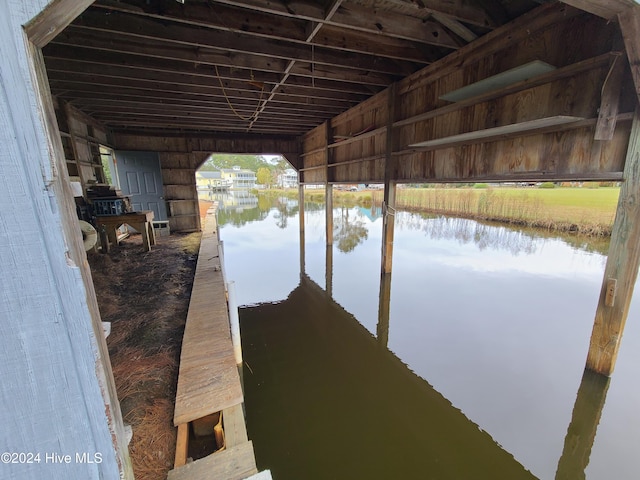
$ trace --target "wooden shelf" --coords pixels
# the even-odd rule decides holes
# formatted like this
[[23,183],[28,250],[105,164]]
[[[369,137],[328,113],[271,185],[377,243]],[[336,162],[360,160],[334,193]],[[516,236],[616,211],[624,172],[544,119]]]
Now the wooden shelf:
[[559,115],[557,116],[549,117],[507,125],[453,135],[411,144],[410,143],[409,148],[420,150],[425,149],[446,148],[474,141],[481,140],[487,141],[502,138],[507,138],[521,133],[530,132],[547,128],[586,120],[582,117],[568,116]]

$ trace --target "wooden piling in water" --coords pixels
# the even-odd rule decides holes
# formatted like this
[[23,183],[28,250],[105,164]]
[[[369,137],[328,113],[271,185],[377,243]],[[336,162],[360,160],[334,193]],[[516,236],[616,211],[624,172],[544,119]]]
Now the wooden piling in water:
[[397,100],[396,93],[396,87],[393,83],[388,90],[388,111],[385,160],[384,192],[383,211],[383,233],[382,256],[382,273],[391,273],[392,267],[393,240],[394,236],[396,196],[396,181],[392,180],[396,177],[396,157],[392,156],[395,138],[393,124],[395,116],[395,105]]
[[587,368],[601,374],[608,376],[613,372],[637,276],[640,259],[640,199],[638,195],[640,191],[640,109],[637,109],[634,117],[623,175],[624,180],[621,187],[608,255],[587,358]]

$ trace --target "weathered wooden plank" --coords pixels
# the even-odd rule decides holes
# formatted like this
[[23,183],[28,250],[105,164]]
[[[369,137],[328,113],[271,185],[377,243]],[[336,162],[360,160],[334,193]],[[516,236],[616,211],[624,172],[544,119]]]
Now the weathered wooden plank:
[[457,102],[406,118],[395,122],[394,126],[403,126],[432,118],[449,113],[477,104],[492,100],[559,80],[569,78],[591,70],[599,68],[607,64],[616,52],[601,55],[569,65],[548,73],[537,76],[535,78],[522,81],[495,91],[488,92],[466,100]]
[[242,480],[257,473],[252,442],[248,441],[240,445],[215,453],[203,458],[170,471],[166,480]]
[[75,19],[79,15],[93,3],[93,0],[58,0],[49,3],[45,9],[41,11],[38,15],[25,26],[26,34],[37,47],[42,48]]
[[396,104],[398,100],[396,92],[396,84],[392,84],[388,90],[387,110],[388,114],[386,133],[386,143],[385,162],[384,185],[383,218],[383,227],[381,265],[381,272],[384,274],[392,272],[392,262],[395,219],[396,191],[396,177],[397,179],[396,167],[397,157],[392,156],[395,138],[395,131],[393,125],[395,118]]
[[619,101],[621,88],[625,67],[624,62],[620,55],[615,55],[612,59],[612,63],[608,74],[602,87],[601,104],[598,113],[598,120],[594,137],[595,140],[611,140],[614,134],[616,123],[616,118],[619,111]]
[[640,6],[636,5],[632,8],[629,8],[619,15],[618,18],[623,36],[626,52],[629,62],[638,100],[640,101]]
[[189,427],[189,423],[178,425],[177,430],[176,448],[175,453],[174,468],[176,468],[186,464],[188,455],[188,447]]
[[174,417],[174,425],[184,424],[207,415],[221,411],[243,401],[242,391],[230,336],[228,313],[221,267],[218,255],[218,239],[215,233],[215,217],[207,214],[207,224],[203,233],[182,345]]
[[503,138],[508,138],[509,136],[520,135],[527,132],[532,132],[547,128],[581,121],[586,119],[578,117],[559,115],[557,116],[544,118],[512,124],[453,135],[446,137],[424,141],[409,145],[410,148],[425,150],[439,148],[449,148],[453,146],[465,145],[470,142],[488,141],[492,139]]
[[[3,272],[1,281],[3,318],[20,318],[22,322],[4,330],[0,352],[0,375],[3,380],[3,401],[1,442],[7,450],[17,452],[73,451],[103,454],[101,463],[60,465],[54,474],[43,458],[42,463],[3,465],[0,477],[30,479],[57,476],[68,479],[133,478],[120,411],[94,289],[83,245],[43,59],[39,46],[49,41],[47,33],[54,35],[74,16],[72,2],[23,1],[9,0],[2,3],[0,18],[0,74],[3,88],[0,97],[0,187],[4,193],[0,203],[3,225],[19,225],[19,236],[4,236],[0,256]],[[48,4],[51,8],[38,16],[37,25],[31,24],[28,41],[23,27]],[[48,434],[23,426],[29,424],[47,424]],[[82,9],[84,2],[76,2]]]
[[[617,210],[612,232],[609,250],[587,358],[587,368],[601,374],[609,376],[613,372],[632,296],[640,262],[640,200],[637,193],[640,189],[640,109],[637,109],[634,118],[623,175],[624,181],[620,190]],[[608,291],[609,279],[616,279],[615,296]],[[607,307],[607,302],[614,304]]]
[[228,408],[223,411],[223,423],[227,448],[232,448],[248,441],[243,408],[242,403]]

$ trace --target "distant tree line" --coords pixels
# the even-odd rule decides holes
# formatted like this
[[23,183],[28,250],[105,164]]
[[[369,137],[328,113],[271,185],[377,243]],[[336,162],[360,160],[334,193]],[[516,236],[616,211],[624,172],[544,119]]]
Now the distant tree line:
[[229,169],[235,166],[252,171],[256,174],[258,184],[270,186],[276,184],[278,176],[291,166],[282,156],[277,159],[270,160],[261,155],[214,154],[212,154],[205,162],[199,170],[202,171],[213,171],[223,169]]

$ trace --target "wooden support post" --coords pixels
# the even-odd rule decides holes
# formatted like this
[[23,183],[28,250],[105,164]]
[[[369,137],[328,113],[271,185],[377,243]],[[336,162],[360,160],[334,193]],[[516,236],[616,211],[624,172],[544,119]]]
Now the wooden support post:
[[395,179],[397,174],[395,166],[395,159],[392,154],[394,147],[393,125],[395,114],[396,92],[396,85],[392,84],[388,89],[388,99],[387,106],[388,112],[386,142],[385,171],[384,186],[383,217],[382,271],[382,273],[390,273],[392,269],[392,261],[394,230],[394,222],[396,198],[396,183]]
[[304,211],[305,213],[304,204],[304,185],[300,183],[298,193],[299,215],[299,233],[300,255],[300,273],[301,275],[305,274],[305,232]]
[[587,359],[587,368],[609,377],[613,371],[637,276],[640,257],[640,199],[638,195],[640,188],[640,109],[636,109],[630,136],[623,176],[624,180],[620,191],[615,221],[613,226],[608,256]]
[[585,478],[585,470],[589,462],[589,459],[604,405],[609,385],[610,379],[585,369],[574,406],[572,417],[565,439],[562,456],[559,461],[555,480],[573,480]]
[[378,322],[376,331],[378,343],[381,348],[386,349],[388,344],[390,309],[391,276],[391,273],[382,273],[380,280],[379,306],[378,313]]
[[326,175],[325,192],[326,222],[326,245],[333,245],[333,196],[332,194],[333,186],[332,182],[333,178],[333,170],[329,166],[331,163],[331,151],[329,148],[332,136],[330,122],[326,120],[325,125],[325,155]]
[[185,465],[187,461],[188,449],[189,423],[185,423],[178,425],[174,466],[176,468]]
[[628,8],[624,11],[618,14],[618,20],[623,37],[627,56],[630,64],[632,77],[635,85],[637,99],[640,104],[640,6],[634,5]]

